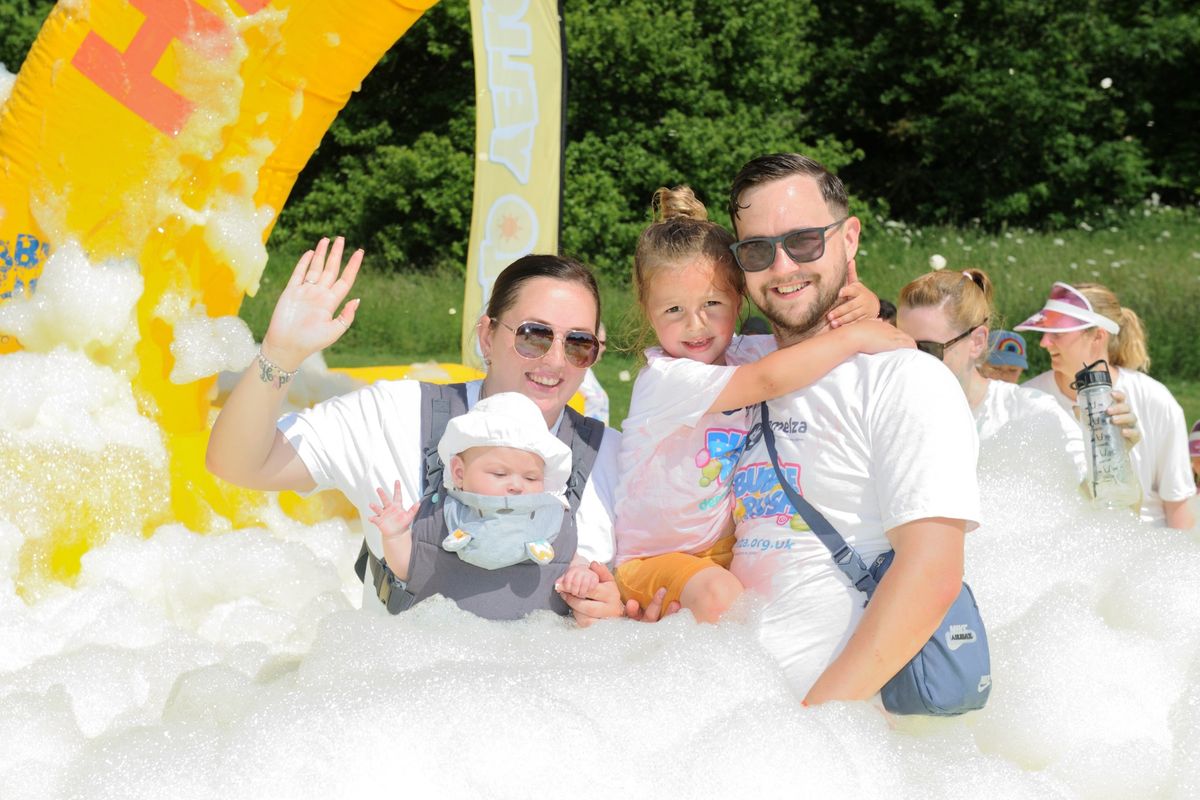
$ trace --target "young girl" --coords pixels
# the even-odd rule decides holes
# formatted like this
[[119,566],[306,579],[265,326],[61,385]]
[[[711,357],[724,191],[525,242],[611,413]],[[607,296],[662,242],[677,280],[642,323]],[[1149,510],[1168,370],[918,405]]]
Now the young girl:
[[667,589],[662,608],[678,602],[700,621],[715,622],[743,589],[728,569],[734,544],[730,481],[748,429],[748,406],[798,390],[813,382],[852,355],[914,346],[909,337],[883,321],[845,324],[878,315],[878,299],[854,279],[840,291],[846,301],[830,314],[833,332],[769,354],[756,362],[737,366],[740,338],[733,335],[742,301],[744,278],[732,255],[733,236],[707,219],[707,212],[689,188],[659,189],[654,195],[655,222],[641,234],[635,254],[634,275],[639,304],[660,345],[645,351],[647,362],[635,381],[619,457],[621,476],[616,495],[617,583],[624,601],[644,608],[661,588]]

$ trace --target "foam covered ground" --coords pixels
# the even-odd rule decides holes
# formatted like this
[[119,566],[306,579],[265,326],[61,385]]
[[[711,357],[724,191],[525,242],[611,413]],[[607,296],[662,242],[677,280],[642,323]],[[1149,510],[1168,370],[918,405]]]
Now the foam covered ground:
[[970,536],[968,573],[989,625],[995,685],[989,707],[965,718],[888,720],[866,703],[802,709],[756,641],[754,602],[745,603],[730,622],[702,628],[683,614],[654,626],[621,621],[579,630],[549,614],[514,623],[484,622],[436,599],[395,620],[355,611],[359,588],[350,568],[360,533],[339,520],[305,528],[277,512],[266,528],[200,536],[170,524],[150,536],[118,535],[87,553],[76,585],[53,587],[28,604],[13,589],[22,532],[0,522],[0,769],[0,797],[17,798],[324,798],[395,792],[449,796],[821,796],[885,791],[889,797],[1195,797],[1200,790],[1200,603],[1185,566],[1200,557],[1196,538],[1091,511],[1070,492],[1048,493],[1022,462],[1020,444],[985,450],[983,473],[989,525]]

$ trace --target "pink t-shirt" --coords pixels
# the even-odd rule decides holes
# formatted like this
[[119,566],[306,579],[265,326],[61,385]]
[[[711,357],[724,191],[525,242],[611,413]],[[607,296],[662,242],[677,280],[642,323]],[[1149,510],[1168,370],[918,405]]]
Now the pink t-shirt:
[[[735,373],[736,366],[715,366],[688,359],[670,357],[657,347],[646,350],[647,366],[640,371],[633,388],[629,414],[622,426],[622,441],[618,459],[620,477],[616,494],[616,563],[673,552],[696,552],[706,549],[724,535],[732,533],[732,500],[729,487],[748,428],[748,412],[744,409],[722,413],[706,413]],[[727,357],[737,354],[737,338]]]

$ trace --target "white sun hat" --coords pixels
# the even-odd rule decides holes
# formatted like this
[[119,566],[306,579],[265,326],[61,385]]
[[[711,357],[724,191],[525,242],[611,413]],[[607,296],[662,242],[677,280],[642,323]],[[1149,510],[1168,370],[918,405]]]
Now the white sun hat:
[[571,468],[571,452],[569,447],[550,432],[540,409],[527,396],[514,392],[506,392],[483,398],[468,412],[450,420],[438,445],[438,453],[445,466],[444,483],[447,488],[453,488],[452,477],[448,466],[452,457],[472,447],[489,446],[509,447],[533,453],[542,458],[545,464],[544,492],[560,492],[564,490]]

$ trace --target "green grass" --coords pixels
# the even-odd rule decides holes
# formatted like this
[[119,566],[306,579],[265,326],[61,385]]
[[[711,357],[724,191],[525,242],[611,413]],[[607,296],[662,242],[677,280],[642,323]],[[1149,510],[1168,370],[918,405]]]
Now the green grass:
[[[858,262],[860,276],[879,296],[895,300],[904,284],[928,270],[931,255],[946,257],[949,269],[983,268],[994,280],[999,321],[991,327],[1010,327],[1040,308],[1053,281],[1103,283],[1116,292],[1124,305],[1139,313],[1148,331],[1153,376],[1168,386],[1184,408],[1189,426],[1200,414],[1200,213],[1148,204],[1087,219],[1071,230],[1045,233],[1014,229],[996,233],[977,228],[920,228],[880,219],[866,219]],[[464,278],[453,269],[426,273],[383,273],[374,271],[368,254],[352,295],[364,299],[350,332],[325,355],[334,367],[405,363],[420,360],[459,361]],[[635,378],[638,366],[634,297],[628,279],[600,276],[603,316],[608,332],[609,349],[594,370],[610,397],[611,419],[618,424],[626,416],[632,381],[620,381],[622,371]],[[300,252],[273,251],[257,297],[247,299],[240,312],[258,339],[264,334],[274,303]],[[1030,376],[1048,369],[1048,361],[1034,339],[1030,343]]]
[[1200,419],[1200,380],[1193,380],[1169,378],[1162,381],[1169,388],[1176,399],[1183,407],[1187,426],[1189,430],[1194,423]]

